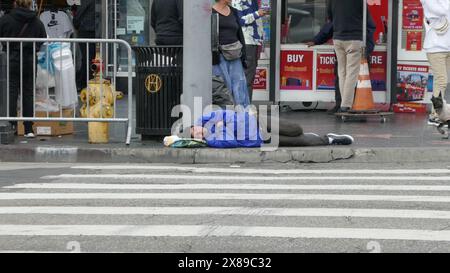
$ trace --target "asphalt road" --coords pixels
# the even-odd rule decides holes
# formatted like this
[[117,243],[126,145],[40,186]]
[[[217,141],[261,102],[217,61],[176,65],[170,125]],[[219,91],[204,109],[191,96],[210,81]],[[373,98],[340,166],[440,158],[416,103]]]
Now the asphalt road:
[[440,163],[416,165],[375,165],[347,164],[225,166],[179,165],[87,165],[0,163],[0,252],[7,252],[256,252],[450,252],[450,164]]

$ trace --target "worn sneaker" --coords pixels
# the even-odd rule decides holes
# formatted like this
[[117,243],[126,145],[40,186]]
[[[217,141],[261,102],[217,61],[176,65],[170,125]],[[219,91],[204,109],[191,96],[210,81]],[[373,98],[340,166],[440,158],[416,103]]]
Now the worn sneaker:
[[29,134],[25,134],[24,137],[27,138],[35,138],[35,137],[34,133],[27,133]]
[[441,122],[439,118],[434,116],[430,116],[428,120],[428,125],[434,126],[438,126],[442,123]]
[[329,137],[330,145],[350,145],[354,143],[354,139],[352,136],[348,135],[339,135],[330,133],[330,134],[327,135],[328,139]]
[[338,113],[347,113],[352,109],[349,107],[341,107],[335,112]]

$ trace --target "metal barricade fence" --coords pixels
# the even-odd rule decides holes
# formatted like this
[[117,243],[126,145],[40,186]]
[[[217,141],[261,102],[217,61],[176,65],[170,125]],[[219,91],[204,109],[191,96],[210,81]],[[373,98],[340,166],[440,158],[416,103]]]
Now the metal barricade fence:
[[[131,141],[133,114],[133,78],[132,51],[131,47],[126,41],[118,39],[49,39],[25,38],[0,38],[0,43],[3,44],[3,50],[6,54],[6,111],[6,115],[0,115],[0,121],[9,121],[18,122],[22,121],[41,122],[109,122],[126,123],[126,144],[129,145]],[[46,117],[36,117],[36,91],[37,59],[38,45],[43,44],[46,56],[46,62],[44,67],[47,71],[46,94],[48,100],[50,98],[49,91],[50,70],[52,65],[60,64],[61,70],[63,66],[63,46],[69,45],[72,55],[71,57],[75,68],[77,63],[77,51],[76,46],[85,46],[86,56],[80,56],[86,59],[86,80],[87,92],[84,93],[87,107],[84,109],[86,117],[77,116],[77,105],[72,106],[73,113],[72,117],[63,116],[63,108],[59,105],[59,117],[50,116],[50,111],[46,110]],[[99,45],[100,58],[105,59],[103,48],[111,46],[117,51],[121,46],[126,49],[128,54],[127,57],[128,61],[127,65],[128,83],[127,89],[128,97],[128,107],[127,115],[122,117],[117,117],[116,105],[117,99],[114,91],[112,100],[114,107],[112,116],[104,113],[112,113],[104,110],[103,99],[107,94],[104,89],[103,84],[100,84],[100,107],[98,117],[92,117],[91,112],[91,92],[89,83],[91,66],[91,60],[97,56],[89,56],[89,46]],[[30,46],[32,44],[33,80],[33,113],[32,117],[24,117],[24,109],[23,105],[24,93],[24,66],[23,68],[24,51],[31,51]],[[10,115],[10,100],[12,79],[11,76],[19,78],[18,89],[18,93],[20,97],[20,115],[14,116]],[[11,70],[11,53],[19,51],[19,75],[12,75]],[[60,57],[57,64],[50,63],[50,52],[49,45],[58,45],[58,42],[61,46],[56,51]],[[118,67],[117,58],[113,58],[112,63],[113,70],[111,78],[111,85],[115,90]],[[108,63],[101,62],[99,66],[99,82],[103,83],[105,79],[102,73],[110,71],[105,71],[105,67],[111,67]],[[59,78],[61,85],[65,80],[61,72]],[[14,82],[14,87],[18,84]],[[29,47],[24,48],[25,45]]]

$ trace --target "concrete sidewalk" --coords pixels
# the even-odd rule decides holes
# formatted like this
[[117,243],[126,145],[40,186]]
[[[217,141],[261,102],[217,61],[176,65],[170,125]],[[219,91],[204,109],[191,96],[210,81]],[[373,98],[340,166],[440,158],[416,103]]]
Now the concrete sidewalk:
[[175,163],[179,164],[236,163],[285,162],[314,162],[319,163],[332,162],[338,160],[351,163],[422,162],[441,161],[450,163],[450,140],[443,140],[434,127],[427,125],[427,115],[397,114],[386,123],[381,123],[378,118],[370,119],[365,122],[343,122],[321,111],[310,112],[296,111],[281,114],[284,117],[301,124],[306,132],[325,134],[332,132],[350,134],[355,137],[356,143],[351,146],[334,146],[307,148],[303,147],[293,148],[282,148],[272,152],[263,152],[259,149],[231,149],[219,150],[206,148],[202,149],[177,149],[165,148],[160,140],[150,141],[141,141],[140,136],[134,135],[132,139],[132,143],[129,147],[124,144],[125,136],[125,129],[123,124],[111,124],[111,143],[107,145],[91,145],[87,143],[87,125],[80,123],[75,126],[76,131],[74,135],[50,138],[44,137],[28,140],[17,136],[13,145],[0,145],[0,161],[25,162],[31,162],[104,163]]

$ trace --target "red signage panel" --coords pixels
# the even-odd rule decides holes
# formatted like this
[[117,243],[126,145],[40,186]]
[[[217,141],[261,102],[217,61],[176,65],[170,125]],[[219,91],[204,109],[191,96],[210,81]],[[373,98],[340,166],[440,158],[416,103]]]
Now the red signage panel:
[[281,52],[281,90],[312,90],[313,74],[313,69],[314,55],[313,51],[295,50],[287,50]]

